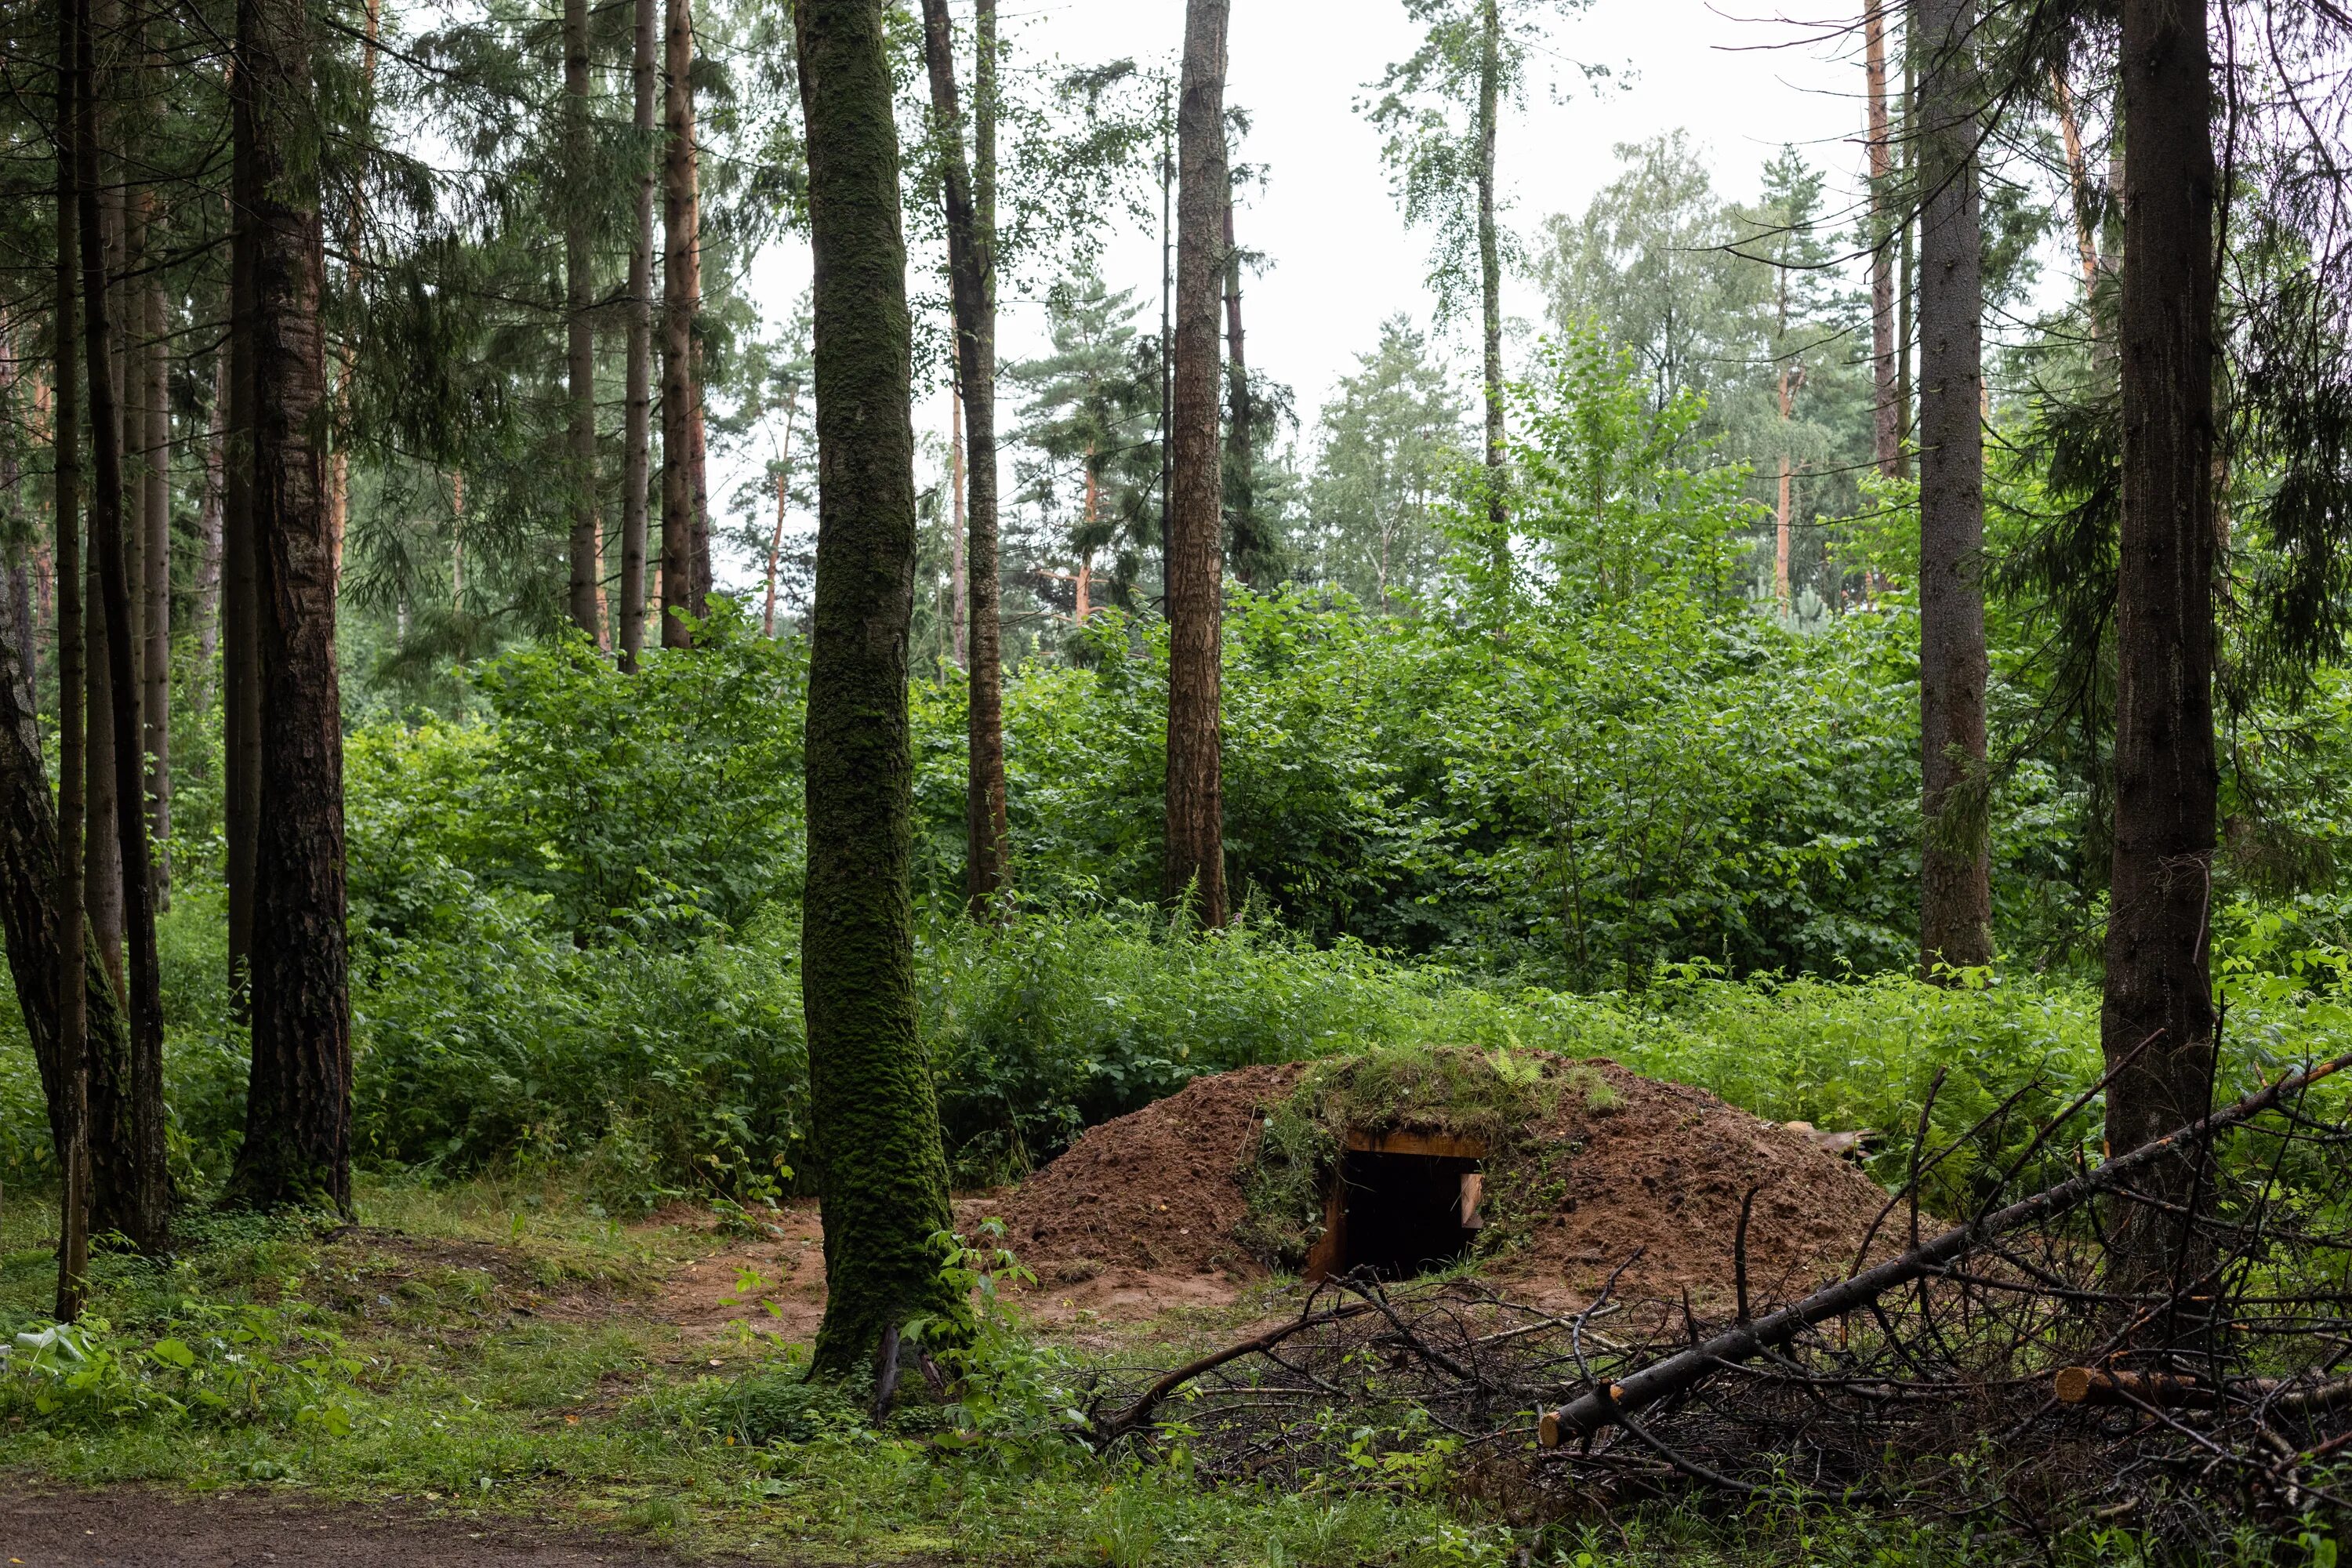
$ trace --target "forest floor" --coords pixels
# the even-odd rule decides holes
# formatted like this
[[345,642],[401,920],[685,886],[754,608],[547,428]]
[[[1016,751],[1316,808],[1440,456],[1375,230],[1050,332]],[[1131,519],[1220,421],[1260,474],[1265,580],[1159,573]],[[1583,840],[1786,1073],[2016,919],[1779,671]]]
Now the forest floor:
[[357,1504],[324,1505],[268,1492],[185,1494],[30,1488],[0,1491],[0,1557],[23,1568],[387,1568],[396,1564],[443,1564],[458,1568],[666,1568],[680,1561],[674,1553],[489,1517],[452,1518]]
[[[1034,1277],[1012,1277],[992,1399],[1016,1411],[1013,1441],[971,1443],[912,1411],[877,1430],[836,1394],[827,1405],[798,1380],[824,1305],[823,1233],[813,1201],[753,1211],[679,1205],[632,1224],[607,1217],[555,1174],[453,1185],[363,1184],[360,1224],[321,1232],[293,1222],[191,1214],[173,1260],[99,1259],[85,1347],[52,1371],[20,1340],[0,1389],[0,1568],[55,1563],[253,1568],[268,1563],[650,1563],[693,1558],[801,1563],[961,1562],[1314,1564],[1476,1563],[1507,1558],[1514,1535],[1408,1488],[1198,1486],[1184,1463],[1092,1457],[1066,1432],[1097,1369],[1166,1367],[1297,1308],[1297,1281],[1264,1272],[1238,1242],[1241,1158],[1286,1068],[1215,1078],[1102,1128],[1024,1186],[959,1199],[955,1225],[977,1241],[991,1218]],[[1536,1279],[1589,1300],[1602,1247],[1639,1237],[1660,1292],[1710,1294],[1727,1286],[1732,1224],[1752,1200],[1758,1288],[1797,1290],[1810,1270],[1850,1259],[1883,1195],[1863,1175],[1796,1136],[1698,1093],[1580,1063],[1531,1134],[1565,1163],[1548,1166],[1497,1281],[1514,1291]],[[0,1331],[39,1329],[53,1285],[54,1210],[19,1199],[0,1215]]]

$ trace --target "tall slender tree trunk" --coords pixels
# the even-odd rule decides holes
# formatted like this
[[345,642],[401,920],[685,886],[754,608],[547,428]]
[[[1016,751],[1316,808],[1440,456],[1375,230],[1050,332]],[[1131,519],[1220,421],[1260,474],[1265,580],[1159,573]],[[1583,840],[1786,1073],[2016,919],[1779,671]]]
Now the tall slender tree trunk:
[[1489,524],[1497,538],[1496,549],[1507,551],[1507,438],[1503,357],[1502,254],[1496,206],[1496,160],[1502,72],[1502,28],[1499,0],[1479,0],[1480,59],[1476,142],[1476,171],[1482,317],[1482,372],[1485,420],[1485,460]]
[[1223,269],[1223,208],[1231,192],[1224,138],[1223,96],[1229,12],[1228,0],[1188,0],[1179,123],[1178,242],[1171,434],[1172,484],[1166,573],[1170,648],[1167,743],[1166,887],[1171,900],[1188,900],[1202,925],[1221,927],[1228,919],[1223,842],[1221,691],[1222,551],[1222,465],[1220,459],[1220,298]]
[[1865,0],[1866,83],[1872,249],[1870,267],[1873,333],[1874,425],[1875,459],[1882,475],[1895,477],[1901,468],[1903,426],[1896,364],[1895,275],[1895,232],[1901,200],[1894,188],[1894,163],[1887,101],[1886,0]]
[[590,66],[587,0],[564,0],[562,26],[565,60],[565,242],[570,473],[567,477],[571,508],[569,602],[571,619],[592,641],[603,646],[604,637],[600,610],[602,535],[596,505],[595,373],[593,262],[590,251],[588,192]]
[[256,637],[261,678],[259,809],[251,963],[252,1062],[245,1134],[229,1185],[233,1201],[254,1207],[307,1206],[349,1213],[350,1045],[341,763],[333,550],[320,430],[327,404],[320,312],[324,274],[308,14],[303,0],[238,0],[238,44],[245,79],[237,104],[247,132],[246,182],[237,205],[250,230],[254,409],[252,483],[257,592]]
[[[84,860],[84,900],[96,950],[119,994],[128,997],[124,954],[126,931],[119,819],[121,816],[115,749],[117,693],[108,647],[111,630],[101,575],[102,544],[93,484],[81,584],[87,722],[85,752],[86,847]],[[102,1080],[93,1079],[93,1091],[102,1104],[108,1089]],[[96,403],[94,384],[89,402]],[[97,442],[92,430],[93,458]]]
[[200,716],[209,703],[220,637],[220,605],[223,576],[226,451],[230,395],[230,353],[225,343],[217,353],[214,389],[204,450],[205,480],[198,515],[199,554],[194,590],[194,617],[196,649],[189,696]]
[[[129,943],[128,988],[130,1047],[122,1075],[93,1073],[90,1094],[91,1151],[110,1150],[122,1158],[115,1178],[122,1231],[141,1251],[157,1251],[168,1243],[171,1204],[163,1090],[161,1002],[145,813],[138,806],[144,775],[135,699],[138,688],[123,495],[122,415],[115,378],[115,349],[99,184],[100,125],[95,100],[96,60],[89,0],[79,0],[77,20],[77,177],[83,288],[83,337],[94,453],[90,526],[108,626],[104,655],[115,700],[111,716],[121,894]],[[105,1186],[109,1174],[101,1169],[92,1185]]]
[[[334,575],[340,585],[349,519],[350,466],[349,436],[359,354],[356,335],[348,335],[336,346],[337,372],[334,388],[334,424],[329,473],[329,502]],[[346,281],[356,298],[362,286],[360,259],[365,245],[367,212],[366,152],[363,146],[355,149],[358,163],[351,182],[346,216],[351,258],[346,272]],[[365,111],[373,112],[381,25],[382,0],[362,0],[362,100]]]
[[917,1026],[910,888],[912,772],[907,683],[916,539],[910,410],[911,348],[888,32],[882,0],[794,0],[799,73],[807,131],[820,515],[804,765],[809,850],[803,906],[803,984],[828,1293],[813,1359],[817,1373],[841,1378],[870,1363],[911,1317],[932,1316],[952,1335],[969,1306],[943,1284],[929,1237],[949,1225],[950,1207],[934,1091]]
[[[86,812],[84,774],[86,679],[80,593],[80,421],[77,293],[79,279],[79,101],[80,0],[58,0],[57,79],[58,136],[53,410],[55,534],[59,752],[57,846],[48,896],[58,955],[47,984],[56,989],[58,1023],[49,1101],[61,1175],[59,1271],[55,1307],[61,1321],[78,1318],[86,1292],[90,1212],[90,1163],[88,1157],[89,1007],[85,990],[57,983],[57,976],[84,973],[89,966],[82,866]],[[40,949],[12,929],[5,933],[13,976],[19,952],[33,957]],[[20,1000],[39,998],[43,984],[16,975]],[[28,1031],[37,1049],[40,1035],[28,1016]]]
[[231,325],[226,342],[228,398],[223,492],[222,680],[225,795],[223,805],[229,973],[237,1007],[248,1018],[260,770],[260,680],[257,636],[258,593],[255,501],[256,358],[250,337],[257,326],[255,229],[245,203],[252,184],[250,118],[243,106],[245,71],[233,66],[232,219],[229,289]]
[[950,658],[961,669],[968,665],[968,499],[962,395],[960,384],[950,387],[950,449],[951,534],[949,542],[950,580],[949,608]]
[[144,602],[140,620],[143,644],[140,663],[143,688],[142,710],[149,821],[154,849],[153,874],[154,908],[168,911],[172,881],[168,848],[172,827],[172,778],[170,756],[171,542],[170,475],[172,448],[168,382],[169,302],[160,280],[144,289],[146,344],[142,357],[145,468],[140,552],[143,558],[140,578]]
[[1920,613],[1924,843],[1921,933],[1922,971],[1985,965],[1991,961],[1986,701],[1989,669],[1981,581],[1983,520],[1981,415],[1981,233],[1977,165],[1978,89],[1972,60],[1975,0],[1916,0],[1919,47],[1925,51],[1919,131],[1921,179]]
[[[951,289],[957,326],[958,379],[969,446],[966,578],[968,702],[967,899],[974,918],[992,918],[1001,908],[1006,886],[1005,847],[1009,835],[1003,782],[997,563],[997,476],[994,389],[995,369],[992,210],[983,216],[964,153],[961,115],[945,0],[923,0],[925,48],[933,109],[943,142]],[[976,95],[976,125],[990,128],[981,143],[992,173],[992,34],[980,40],[979,58],[986,73]]]
[[1904,36],[1903,124],[1900,138],[1904,160],[1897,187],[1905,193],[1897,216],[1901,225],[1897,251],[1896,410],[1898,426],[1895,478],[1908,479],[1913,472],[1915,382],[1913,368],[1916,338],[1915,316],[1917,295],[1916,244],[1922,183],[1919,178],[1916,26],[1906,25]]
[[782,549],[789,503],[793,458],[793,448],[799,390],[796,381],[786,386],[785,421],[776,475],[777,514],[765,572],[765,595],[762,622],[763,637],[775,637]]
[[[2090,176],[2074,99],[2063,65],[2053,65],[2050,75],[2069,172],[2069,185],[2079,265],[2084,283],[2086,315],[2090,312],[2099,274],[2099,258]],[[2092,330],[2095,335],[2095,315],[2091,315]]]
[[1266,544],[1259,531],[1255,489],[1254,413],[1246,359],[1244,322],[1242,254],[1236,243],[1231,181],[1224,194],[1223,217],[1223,268],[1228,393],[1230,505],[1232,519],[1232,563],[1235,577],[1247,586],[1257,587],[1265,567]]
[[[2109,1064],[2119,1070],[2107,1093],[2106,1131],[2112,1148],[2134,1147],[2209,1105],[2215,1064],[2209,930],[2219,784],[2212,716],[2216,294],[2213,247],[2217,178],[2210,136],[2211,72],[2205,0],[2125,0],[2122,41],[2126,211],[2119,320],[2124,452],[2118,584],[2115,829],[2101,1037]],[[2198,1270],[2178,1215],[2136,1204],[2120,1206],[2110,1227],[2112,1265],[2129,1289],[2167,1278],[2178,1261]],[[2151,1195],[2182,1205],[2194,1189],[2194,1159],[2186,1151],[2150,1182]]]
[[647,595],[646,579],[651,468],[654,213],[656,174],[650,157],[656,129],[657,44],[659,0],[635,0],[632,57],[633,126],[647,160],[637,178],[628,279],[629,305],[626,330],[619,626],[617,637],[620,668],[635,672],[645,644]]
[[691,0],[667,0],[665,57],[664,294],[662,646],[689,647],[693,639],[685,617],[699,618],[708,612],[701,594],[709,574],[702,404],[696,326],[700,309],[698,159],[693,89],[690,76],[694,55]]
[[[1777,400],[1783,448],[1778,461],[1777,520],[1775,558],[1775,597],[1783,616],[1792,609],[1792,462],[1786,448],[1795,392],[1802,375],[1801,370],[1783,363],[1778,377]],[[1784,281],[1783,331],[1785,334],[1785,285]]]
[[[87,1030],[89,1054],[120,1067],[129,1047],[112,984],[81,931],[79,880],[63,886],[67,847],[41,756],[37,712],[27,699],[25,672],[36,650],[28,621],[13,612],[0,618],[0,932],[5,932],[7,962],[49,1112],[54,1151],[62,1172],[88,1164],[79,1147],[88,1072],[80,1035]],[[89,1173],[81,1168],[76,1177],[84,1227],[89,1217]],[[60,806],[79,812],[79,789],[60,789]],[[59,985],[59,976],[79,971],[84,979],[79,990]],[[109,1210],[99,1227],[110,1228],[116,1216]]]

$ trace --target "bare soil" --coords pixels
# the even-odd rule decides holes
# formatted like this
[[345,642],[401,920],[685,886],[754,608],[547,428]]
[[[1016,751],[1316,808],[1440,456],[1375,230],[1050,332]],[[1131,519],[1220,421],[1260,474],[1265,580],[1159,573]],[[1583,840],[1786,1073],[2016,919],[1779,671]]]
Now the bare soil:
[[[1615,1274],[1617,1300],[1679,1300],[1685,1292],[1699,1310],[1727,1309],[1736,1296],[1736,1246],[1742,1200],[1752,1192],[1746,1250],[1751,1306],[1793,1300],[1852,1267],[1887,1194],[1857,1168],[1803,1135],[1750,1115],[1698,1089],[1643,1078],[1605,1059],[1549,1065],[1568,1080],[1550,1110],[1486,1160],[1491,1232],[1482,1249],[1481,1274],[1518,1299],[1561,1308],[1589,1303]],[[1088,1131],[1066,1152],[1022,1184],[957,1200],[956,1224],[969,1235],[988,1216],[1005,1221],[1006,1244],[1038,1278],[1024,1304],[1044,1326],[1150,1321],[1177,1307],[1228,1308],[1267,1272],[1234,1236],[1245,1215],[1244,1172],[1266,1112],[1286,1096],[1306,1068],[1287,1063],[1198,1079],[1169,1099]],[[715,1252],[670,1274],[653,1309],[661,1319],[716,1334],[740,1321],[803,1341],[814,1336],[824,1306],[822,1231],[813,1202],[786,1208],[772,1237],[720,1241]],[[1892,1250],[1893,1218],[1868,1248],[1874,1259]],[[757,1269],[762,1281],[748,1293],[737,1288],[741,1269]]]
[[[1686,1289],[1699,1307],[1723,1304],[1735,1294],[1735,1240],[1743,1196],[1755,1191],[1747,1240],[1751,1302],[1790,1300],[1851,1265],[1886,1194],[1862,1172],[1804,1138],[1738,1110],[1701,1089],[1643,1078],[1602,1058],[1568,1066],[1572,1080],[1549,1114],[1486,1161],[1496,1247],[1481,1270],[1497,1285],[1541,1304],[1575,1305],[1590,1300],[1621,1265],[1620,1298],[1678,1299]],[[1175,1096],[1090,1131],[1057,1160],[1001,1198],[1012,1246],[1050,1290],[1119,1277],[1144,1298],[1232,1296],[1263,1271],[1233,1235],[1245,1212],[1242,1172],[1267,1110],[1293,1088],[1304,1068],[1294,1063],[1197,1079]]]
[[229,1492],[195,1496],[114,1488],[103,1493],[34,1489],[15,1485],[0,1488],[0,1568],[389,1568],[424,1563],[463,1568],[677,1568],[684,1560],[649,1548],[508,1521],[443,1519],[400,1511],[397,1505],[316,1506],[274,1492]]

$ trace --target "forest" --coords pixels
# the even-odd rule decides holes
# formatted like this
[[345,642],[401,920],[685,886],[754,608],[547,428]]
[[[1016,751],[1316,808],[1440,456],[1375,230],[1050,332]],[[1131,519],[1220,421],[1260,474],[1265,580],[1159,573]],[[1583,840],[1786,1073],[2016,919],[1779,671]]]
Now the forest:
[[[1865,0],[1859,15],[1740,19],[1739,49],[1806,51],[1838,72],[1843,142],[1770,133],[1752,170],[1685,129],[1563,148],[1559,106],[1624,101],[1600,0],[1192,0],[1004,11],[992,0],[0,0],[0,1553],[13,1563],[798,1563],[2015,1565],[2333,1567],[2352,1509],[2352,16],[2335,0]],[[1415,283],[1309,363],[1298,323],[1378,296],[1364,276],[1282,274],[1280,205],[1344,174],[1378,178]],[[1256,24],[1404,29],[1297,168],[1298,103],[1243,101]],[[1572,162],[1589,195],[1549,204],[1515,183]]]

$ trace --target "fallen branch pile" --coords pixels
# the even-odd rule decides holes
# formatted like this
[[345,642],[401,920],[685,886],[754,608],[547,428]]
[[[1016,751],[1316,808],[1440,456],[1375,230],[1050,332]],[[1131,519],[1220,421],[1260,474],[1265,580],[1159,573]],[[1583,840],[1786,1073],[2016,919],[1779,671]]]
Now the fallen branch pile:
[[[1097,1402],[1092,1431],[1106,1445],[1154,1433],[1180,1435],[1212,1479],[1350,1473],[1373,1485],[1421,1485],[1432,1468],[1517,1467],[1517,1504],[1558,1514],[1679,1489],[1929,1508],[2041,1547],[2089,1522],[2125,1522],[2188,1548],[2219,1543],[2247,1523],[2281,1530],[2315,1512],[2349,1512],[2352,1423],[2352,1123],[2320,1112],[2311,1090],[2347,1067],[2349,1056],[2285,1077],[2167,1138],[2085,1169],[2077,1163],[2097,1085],[2053,1119],[1988,1184],[1973,1217],[1917,1240],[1916,1184],[1951,1151],[1914,1154],[1911,1184],[1887,1205],[1914,1202],[1913,1244],[1790,1303],[1750,1315],[1743,1255],[1736,1315],[1709,1324],[1685,1301],[1620,1301],[1610,1288],[1580,1313],[1547,1312],[1464,1281],[1394,1289],[1361,1276],[1328,1282],[1293,1319]],[[2114,1286],[2104,1243],[2121,1205],[2165,1205],[2198,1264],[2157,1285]],[[2189,1153],[2203,1183],[2186,1211],[2140,1189],[2148,1172]]]

